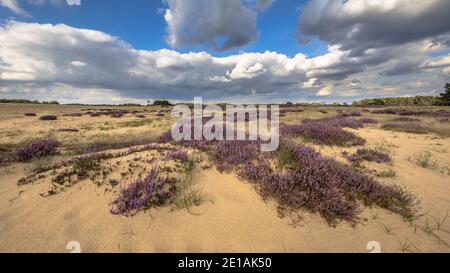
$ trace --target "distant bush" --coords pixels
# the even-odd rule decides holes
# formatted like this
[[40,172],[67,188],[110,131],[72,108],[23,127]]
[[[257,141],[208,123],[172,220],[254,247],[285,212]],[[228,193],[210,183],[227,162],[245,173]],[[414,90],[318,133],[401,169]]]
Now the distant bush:
[[378,98],[366,99],[354,102],[352,106],[403,106],[401,105],[408,106],[428,106],[435,105],[439,102],[439,98],[435,96],[417,96],[415,97],[400,97],[382,98]]
[[378,120],[371,118],[363,118],[359,119],[359,122],[366,124],[377,124],[378,122]]
[[15,157],[18,162],[26,162],[33,159],[37,159],[43,157],[57,154],[59,143],[56,139],[48,139],[46,140],[37,140],[23,145],[19,147],[15,150]]
[[53,115],[44,115],[46,116],[41,116],[39,119],[43,121],[53,121],[57,120],[57,117]]
[[450,106],[450,83],[446,83],[444,93],[440,94],[439,100],[439,104],[441,105],[445,105]]
[[73,132],[71,133],[79,132],[79,131],[78,129],[66,128],[62,128],[64,129],[59,129],[58,132]]
[[154,106],[172,106],[172,104],[167,100],[156,100],[151,104]]
[[33,101],[25,99],[0,99],[0,103],[7,103],[24,104],[50,104],[59,105],[59,102],[55,101],[47,102],[40,102],[36,100]]
[[420,122],[420,119],[411,118],[407,117],[399,117],[392,120],[394,122]]
[[40,104],[40,102],[36,100],[33,101],[24,99],[0,99],[0,103],[7,103],[24,104]]
[[38,115],[34,113],[33,113],[25,113],[24,115],[28,117],[34,117]]

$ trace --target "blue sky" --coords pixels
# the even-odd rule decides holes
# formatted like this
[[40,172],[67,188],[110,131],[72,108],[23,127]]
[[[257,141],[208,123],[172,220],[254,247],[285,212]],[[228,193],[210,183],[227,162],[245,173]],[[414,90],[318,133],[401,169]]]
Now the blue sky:
[[[156,50],[169,47],[165,40],[166,30],[166,23],[164,19],[164,11],[168,6],[161,0],[132,0],[132,5],[127,1],[95,0],[84,0],[80,6],[57,5],[46,3],[42,6],[33,5],[24,1],[21,6],[33,16],[31,17],[23,17],[8,9],[0,9],[0,16],[3,20],[14,19],[26,22],[65,24],[78,28],[95,29],[118,37],[131,44],[137,49]],[[263,52],[267,50],[280,52],[292,57],[300,51],[313,57],[327,52],[326,44],[316,40],[308,45],[297,44],[295,35],[297,22],[301,6],[305,4],[306,0],[284,0],[275,2],[272,7],[259,15],[257,23],[261,34],[259,40],[241,48],[228,50],[224,52],[218,52],[209,50],[203,46],[188,47],[178,50],[182,52],[197,51],[204,50],[216,56],[224,56],[242,51],[257,52]]]
[[344,102],[371,97],[427,95],[439,93],[450,76],[450,20],[448,16],[450,0],[416,0],[155,0],[112,1],[108,0],[81,0],[80,5],[69,5],[73,0],[0,0],[0,97],[46,100],[53,99],[66,102],[107,103],[141,102],[147,99],[164,98],[176,100],[189,100],[196,96],[202,96],[207,100],[262,102],[307,101]]

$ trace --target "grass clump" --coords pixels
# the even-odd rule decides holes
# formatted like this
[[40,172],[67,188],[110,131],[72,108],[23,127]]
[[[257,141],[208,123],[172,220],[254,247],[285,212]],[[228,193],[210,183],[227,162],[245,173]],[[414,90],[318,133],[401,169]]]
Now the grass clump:
[[441,173],[445,175],[450,175],[450,170],[449,166],[441,166],[437,161],[432,158],[432,153],[428,151],[424,151],[414,154],[412,157],[408,158],[410,161],[423,168],[428,169],[439,171]]
[[189,211],[192,207],[196,206],[200,206],[203,202],[208,201],[207,196],[202,186],[196,184],[195,179],[197,175],[197,171],[196,164],[193,160],[189,160],[183,164],[182,171],[182,176],[177,186],[174,196],[173,203],[173,210],[187,209]]
[[397,174],[395,170],[393,169],[388,169],[390,170],[382,171],[377,173],[376,176],[382,178],[393,178],[397,176]]

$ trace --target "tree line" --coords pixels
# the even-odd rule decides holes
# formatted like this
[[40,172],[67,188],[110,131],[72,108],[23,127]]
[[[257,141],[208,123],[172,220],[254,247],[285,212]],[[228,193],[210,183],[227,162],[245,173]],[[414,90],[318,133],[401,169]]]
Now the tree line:
[[435,105],[442,106],[450,106],[450,83],[446,83],[444,89],[444,93],[442,93],[438,96],[426,96],[404,97],[396,97],[378,98],[366,99],[354,102],[352,106],[431,106]]

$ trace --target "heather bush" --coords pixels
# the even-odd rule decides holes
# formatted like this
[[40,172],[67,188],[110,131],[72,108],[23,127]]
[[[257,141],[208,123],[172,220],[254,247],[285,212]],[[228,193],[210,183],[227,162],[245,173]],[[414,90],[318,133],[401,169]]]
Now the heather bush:
[[78,129],[68,128],[61,128],[63,129],[58,129],[58,132],[64,132],[75,133],[80,131]]
[[361,123],[368,124],[377,124],[378,122],[378,120],[371,118],[363,118],[359,119],[360,124]]
[[420,119],[411,118],[407,117],[400,117],[392,119],[392,122],[420,122]]
[[52,121],[57,120],[57,117],[53,115],[44,115],[46,116],[41,116],[39,119],[43,121]]
[[234,166],[248,162],[252,160],[256,159],[259,151],[259,144],[255,141],[220,141],[213,146],[212,157],[213,162],[215,163],[219,171],[225,171],[230,170]]
[[159,170],[156,168],[151,170],[145,178],[139,178],[134,182],[122,188],[119,194],[113,202],[111,212],[116,215],[120,215],[131,216],[142,210],[147,210],[151,208],[163,206],[169,204],[173,199],[177,184],[176,178],[164,177],[159,174]]
[[68,114],[64,114],[61,116],[68,117],[81,117],[84,115],[80,113],[70,113]]
[[323,156],[308,147],[285,142],[276,153],[278,158],[282,154],[284,167],[277,172],[272,166],[269,159],[263,157],[257,161],[246,164],[239,172],[240,176],[253,182],[264,199],[273,198],[277,200],[281,208],[288,210],[297,210],[303,208],[313,212],[318,212],[332,225],[336,224],[338,220],[345,220],[355,223],[361,210],[359,206],[358,201],[368,206],[376,205],[402,215],[410,220],[414,214],[413,207],[416,203],[414,197],[398,186],[392,186],[382,185],[371,177]]
[[362,115],[362,113],[358,112],[349,112],[341,114],[342,117],[361,117]]
[[111,113],[110,117],[111,116],[113,118],[121,118],[125,115],[122,113],[116,112],[118,113]]
[[28,117],[34,117],[38,115],[34,113],[33,113],[25,113],[24,115]]
[[187,152],[183,151],[169,151],[168,153],[167,151],[166,157],[167,159],[172,160],[178,161],[184,163],[188,161],[189,160],[189,156],[188,156]]
[[30,160],[35,159],[41,158],[47,156],[56,155],[58,151],[59,142],[54,139],[48,139],[44,140],[38,140],[22,145],[16,149],[14,154],[17,161],[21,162],[25,162]]
[[286,136],[301,136],[308,141],[312,141],[313,143],[321,145],[338,146],[354,146],[363,145],[367,142],[365,140],[355,135],[354,133],[343,130],[342,127],[336,126],[332,124],[324,122],[307,122],[300,125],[285,125],[280,128],[281,133]]
[[397,109],[392,109],[386,108],[388,109],[381,109],[372,111],[372,114],[386,114],[395,115],[399,113],[399,110]]
[[349,161],[353,163],[357,163],[365,160],[366,161],[381,163],[391,162],[391,157],[387,154],[382,152],[369,149],[358,149],[356,153],[352,155],[344,154],[344,155]]

